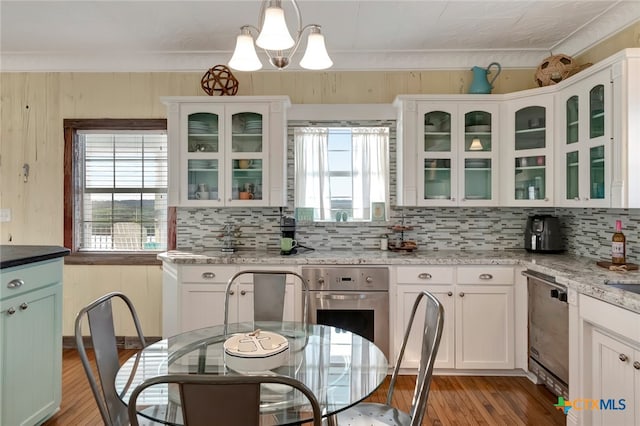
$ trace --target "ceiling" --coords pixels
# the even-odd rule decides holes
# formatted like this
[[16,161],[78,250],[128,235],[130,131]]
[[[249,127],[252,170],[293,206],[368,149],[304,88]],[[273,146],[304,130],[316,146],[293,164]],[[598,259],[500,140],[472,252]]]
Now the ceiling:
[[[509,68],[536,67],[542,59],[552,53],[563,53],[573,56],[640,20],[640,1],[600,0],[512,0],[490,1],[427,0],[365,1],[299,0],[303,24],[320,24],[325,37],[328,51],[334,62],[333,70],[370,70],[461,69],[496,61]],[[159,1],[18,1],[0,0],[0,71],[203,71],[216,64],[226,64],[230,58],[240,26],[247,24],[258,26],[259,0]],[[292,32],[295,19],[288,0],[283,1]],[[288,69],[299,69],[297,64],[302,55],[303,45]],[[264,59],[265,71],[273,70]]]

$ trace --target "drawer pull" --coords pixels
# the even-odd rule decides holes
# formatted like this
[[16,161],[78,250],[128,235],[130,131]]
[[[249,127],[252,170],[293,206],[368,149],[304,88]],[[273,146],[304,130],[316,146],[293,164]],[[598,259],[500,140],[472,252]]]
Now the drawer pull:
[[484,273],[479,275],[479,279],[484,280],[488,280],[493,279],[493,275],[492,274]]
[[28,304],[23,302],[20,306],[19,308],[24,311],[25,310],[28,308]]
[[626,362],[628,359],[627,355],[626,355],[622,353],[620,354],[619,355],[619,360],[623,362]]
[[636,361],[634,361],[633,366],[635,369],[640,370],[640,362]]
[[15,314],[16,311],[14,307],[10,307],[9,309],[8,307],[7,313],[8,315],[12,315]]
[[215,273],[211,272],[205,272],[201,275],[203,279],[213,279],[215,277]]
[[241,290],[240,294],[244,296],[245,294],[246,296],[246,290]]
[[12,289],[18,288],[24,285],[24,281],[21,279],[13,279],[7,284],[7,288]]
[[464,292],[460,292],[459,295],[460,297],[464,297],[465,295],[465,293]]
[[229,295],[234,295],[235,291],[234,293],[234,290],[230,290],[229,293]]
[[453,294],[453,292],[449,291],[447,294],[447,296],[451,297]]
[[432,275],[428,273],[420,273],[418,276],[419,279],[427,280],[432,278]]

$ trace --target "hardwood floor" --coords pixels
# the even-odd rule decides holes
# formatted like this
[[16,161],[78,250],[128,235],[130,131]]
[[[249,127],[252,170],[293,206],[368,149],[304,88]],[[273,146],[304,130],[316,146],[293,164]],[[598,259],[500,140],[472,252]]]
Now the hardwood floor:
[[[431,386],[427,415],[422,425],[533,425],[540,426],[565,424],[565,415],[553,406],[558,400],[543,387],[532,384],[528,379],[520,377],[439,376],[434,376]],[[60,411],[43,425],[49,426],[101,425],[101,419],[76,350],[66,348],[63,352],[63,397]],[[402,376],[397,383],[394,398],[394,405],[408,412],[414,384],[412,376]],[[369,399],[375,402],[384,402],[388,386],[388,380]],[[120,351],[120,360],[125,360],[135,352],[134,350]]]

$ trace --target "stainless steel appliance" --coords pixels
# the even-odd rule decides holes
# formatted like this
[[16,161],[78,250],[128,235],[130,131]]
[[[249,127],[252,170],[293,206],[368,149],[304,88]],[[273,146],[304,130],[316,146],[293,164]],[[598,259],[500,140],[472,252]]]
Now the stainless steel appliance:
[[554,394],[568,398],[568,367],[569,363],[568,336],[568,330],[569,326],[568,315],[567,291],[566,287],[556,282],[554,277],[528,270],[521,273],[528,278],[528,312],[529,332],[528,336],[529,356],[529,371],[536,375],[540,383],[545,384]]
[[308,314],[308,322],[329,325],[356,333],[372,341],[389,357],[389,271],[387,267],[376,267],[333,266],[329,267],[301,267],[301,273],[308,282],[310,290],[310,302]]
[[525,239],[524,243],[526,251],[535,252],[557,253],[564,251],[564,239],[559,219],[557,217],[549,215],[534,215],[528,217],[525,230]]

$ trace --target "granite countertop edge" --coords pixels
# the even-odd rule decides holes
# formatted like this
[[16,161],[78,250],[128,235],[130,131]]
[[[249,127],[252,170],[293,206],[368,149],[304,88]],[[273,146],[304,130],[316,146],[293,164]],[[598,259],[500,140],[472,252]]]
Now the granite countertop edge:
[[418,266],[423,265],[501,265],[520,266],[556,277],[557,282],[578,292],[635,312],[640,314],[640,295],[607,285],[605,282],[640,283],[640,271],[623,272],[614,272],[596,265],[596,259],[565,254],[536,254],[521,250],[487,251],[437,250],[406,253],[372,250],[355,251],[347,250],[315,251],[288,256],[282,256],[276,251],[244,251],[228,254],[212,251],[195,252],[175,250],[158,254],[158,259],[168,263],[180,265],[209,265],[213,264],[228,265],[362,265]]

